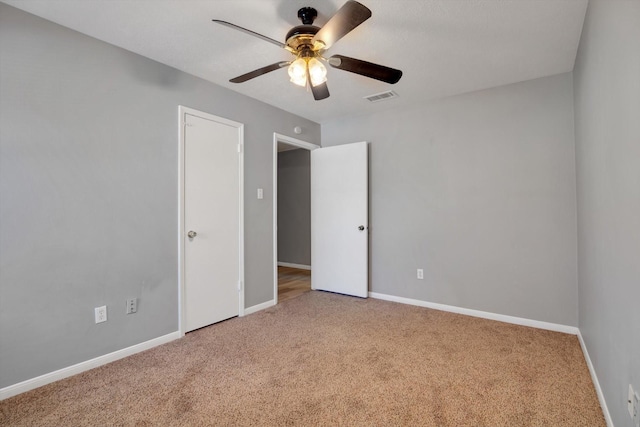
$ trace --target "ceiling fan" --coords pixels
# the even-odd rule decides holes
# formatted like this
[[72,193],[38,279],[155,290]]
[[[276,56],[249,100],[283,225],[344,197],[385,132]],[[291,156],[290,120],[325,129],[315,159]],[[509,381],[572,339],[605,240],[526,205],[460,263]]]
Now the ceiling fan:
[[298,17],[303,23],[291,29],[287,34],[285,44],[276,40],[250,30],[228,22],[214,19],[213,22],[238,30],[288,50],[296,58],[291,61],[281,61],[258,69],[231,79],[231,83],[241,83],[270,72],[288,66],[288,71],[291,82],[300,86],[308,86],[311,90],[315,100],[322,100],[330,96],[326,81],[327,72],[323,62],[328,63],[331,67],[350,72],[392,84],[397,83],[402,76],[402,71],[373,63],[340,55],[334,55],[328,58],[323,57],[323,53],[337,41],[368,19],[372,14],[369,9],[357,1],[349,0],[336,12],[322,28],[312,25],[318,13],[313,7],[304,7],[298,10]]

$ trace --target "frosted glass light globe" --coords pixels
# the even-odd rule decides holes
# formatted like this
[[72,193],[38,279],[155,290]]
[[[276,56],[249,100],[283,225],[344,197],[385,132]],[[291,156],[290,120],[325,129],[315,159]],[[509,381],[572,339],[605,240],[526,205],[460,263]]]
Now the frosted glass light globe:
[[318,60],[315,58],[311,58],[308,63],[310,77],[311,83],[314,87],[327,81],[326,77],[327,73],[326,67]]
[[307,78],[307,65],[306,61],[302,58],[298,58],[290,65],[288,69],[288,73],[290,77],[290,81],[295,84],[301,86],[306,86]]

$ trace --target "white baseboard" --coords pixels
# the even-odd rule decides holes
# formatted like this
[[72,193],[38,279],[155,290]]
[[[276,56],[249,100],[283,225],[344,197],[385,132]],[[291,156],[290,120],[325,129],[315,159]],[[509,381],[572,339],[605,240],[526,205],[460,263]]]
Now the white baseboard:
[[476,317],[536,328],[577,335],[579,331],[577,327],[540,321],[529,319],[487,312],[448,305],[401,297],[377,293],[373,292],[369,292],[369,296],[372,298],[412,305]]
[[0,389],[0,401],[8,398],[34,389],[45,385],[83,372],[106,364],[140,352],[144,351],[180,338],[180,332],[178,331],[135,345],[67,367]]
[[275,300],[269,300],[269,301],[259,304],[253,306],[245,309],[244,311],[244,315],[248,315],[265,309],[273,306],[276,305]]
[[605,400],[603,392],[600,385],[594,368],[588,352],[587,347],[579,330],[578,332],[578,337],[586,362],[598,397],[603,413],[606,422],[608,427],[614,427],[614,425]]
[[292,263],[282,262],[278,262],[277,264],[278,266],[294,268],[307,270],[311,270],[311,266],[309,265],[305,265]]

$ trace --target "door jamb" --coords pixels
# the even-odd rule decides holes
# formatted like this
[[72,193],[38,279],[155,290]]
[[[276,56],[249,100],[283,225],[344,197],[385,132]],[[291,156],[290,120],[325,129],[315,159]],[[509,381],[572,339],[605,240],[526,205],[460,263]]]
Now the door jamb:
[[275,306],[278,302],[278,258],[277,207],[278,198],[277,194],[278,184],[277,178],[278,166],[278,142],[280,142],[295,146],[310,151],[321,148],[319,145],[314,144],[274,132],[273,139],[273,209],[273,261],[274,275],[273,279],[274,285],[274,292],[273,303]]
[[185,210],[185,191],[184,187],[185,181],[184,175],[185,169],[185,115],[188,114],[238,128],[239,196],[239,226],[238,275],[240,283],[238,287],[239,297],[239,317],[244,316],[244,294],[245,290],[244,281],[244,124],[180,105],[178,109],[179,115],[179,125],[178,182],[178,277],[178,318],[180,337],[185,336],[185,287],[185,265],[184,252],[185,222],[184,218]]

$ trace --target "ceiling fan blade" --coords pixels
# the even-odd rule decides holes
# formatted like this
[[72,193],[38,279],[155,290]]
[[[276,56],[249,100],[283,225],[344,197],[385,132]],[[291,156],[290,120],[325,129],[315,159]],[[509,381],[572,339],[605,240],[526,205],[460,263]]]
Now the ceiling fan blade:
[[325,45],[325,49],[329,48],[337,41],[350,32],[366,20],[371,17],[372,13],[368,8],[354,0],[350,0],[344,4],[314,36],[313,41],[322,41]]
[[254,78],[284,67],[289,65],[291,63],[284,61],[286,62],[280,62],[276,63],[263,67],[242,75],[234,78],[229,81],[235,83],[242,83]]
[[326,82],[323,83],[316,86],[315,87],[311,85],[311,90],[315,100],[317,101],[325,99],[329,97],[330,95]]
[[382,81],[387,83],[394,84],[398,82],[402,76],[402,71],[388,67],[340,55],[334,55],[327,60],[332,67],[358,74],[363,76]]
[[307,67],[307,83],[311,89],[313,96],[316,101],[322,100],[328,98],[330,95],[326,81],[322,83],[315,86],[311,85],[311,78],[309,69]]
[[276,40],[258,33],[240,26],[225,21],[213,19],[212,22],[214,22],[245,33],[261,39],[268,42],[276,45],[282,48],[285,48],[285,44]]

